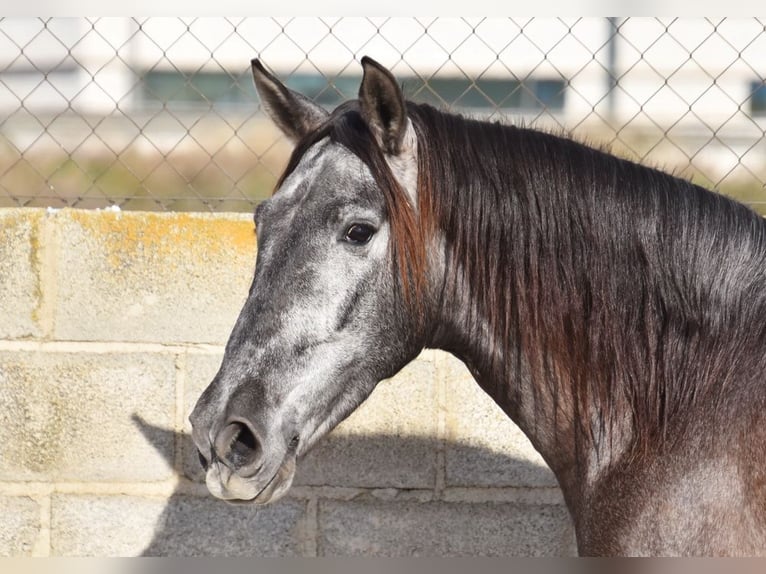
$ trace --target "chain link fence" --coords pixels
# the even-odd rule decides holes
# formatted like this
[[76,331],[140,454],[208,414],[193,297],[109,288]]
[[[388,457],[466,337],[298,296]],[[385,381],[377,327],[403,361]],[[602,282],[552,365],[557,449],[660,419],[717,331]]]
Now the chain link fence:
[[96,208],[116,205],[124,209],[246,211],[270,194],[291,148],[261,113],[249,71],[249,59],[258,56],[287,83],[328,107],[355,95],[361,75],[360,59],[366,53],[393,70],[411,100],[429,102],[461,113],[564,132],[628,158],[658,166],[735,197],[766,214],[766,19],[553,18],[353,18],[39,18],[0,18],[0,206],[38,206]]

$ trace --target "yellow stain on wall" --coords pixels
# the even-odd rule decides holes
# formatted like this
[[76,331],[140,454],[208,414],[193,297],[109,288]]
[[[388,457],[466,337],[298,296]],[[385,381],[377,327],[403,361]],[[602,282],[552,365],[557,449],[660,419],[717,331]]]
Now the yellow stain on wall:
[[204,261],[220,258],[234,258],[254,261],[256,249],[256,236],[252,218],[248,216],[235,216],[225,217],[219,214],[130,212],[65,210],[70,218],[107,253],[109,263],[116,268],[137,259],[165,260],[176,263],[180,251],[185,251],[187,256],[197,261]]

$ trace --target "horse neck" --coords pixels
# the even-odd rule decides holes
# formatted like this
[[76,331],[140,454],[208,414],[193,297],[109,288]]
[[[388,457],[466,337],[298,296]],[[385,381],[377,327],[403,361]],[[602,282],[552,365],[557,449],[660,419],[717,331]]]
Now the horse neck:
[[757,293],[766,259],[766,227],[763,221],[731,202],[658,172],[602,155],[583,146],[544,135],[497,128],[475,128],[460,140],[461,147],[433,154],[431,180],[441,184],[429,202],[444,238],[441,286],[433,345],[455,354],[465,362],[480,385],[523,430],[562,482],[591,482],[614,461],[683,436],[685,416],[674,416],[692,409],[719,409],[721,380],[739,387],[762,377],[766,336],[766,298]]
[[[567,316],[578,315],[562,305],[552,310],[544,302],[573,300],[560,284],[552,286],[547,279],[559,271],[555,267],[556,257],[572,255],[580,245],[572,245],[568,254],[558,253],[559,245],[549,237],[563,229],[574,229],[578,223],[554,219],[579,216],[563,208],[557,213],[533,194],[556,178],[539,153],[530,169],[511,167],[507,158],[497,157],[501,152],[517,159],[524,149],[523,134],[491,125],[485,139],[476,124],[462,142],[467,146],[432,155],[432,162],[420,165],[432,170],[429,181],[441,183],[429,191],[440,194],[427,202],[443,235],[436,250],[444,255],[439,270],[435,319],[431,346],[451,352],[466,364],[478,383],[521,428],[562,482],[584,483],[629,440],[630,422],[619,420],[603,429],[597,403],[579,401],[578,376],[570,372],[578,357],[558,357],[550,348],[576,354],[580,351],[563,338],[575,339],[580,332],[565,334],[558,324]],[[478,164],[479,175],[473,180],[465,174]],[[490,147],[480,141],[494,141]]]
[[[470,294],[477,290],[466,276],[457,282],[443,281],[433,320],[432,336],[428,346],[449,352],[462,361],[478,384],[521,429],[554,472],[572,506],[595,479],[607,453],[603,452],[603,444],[618,447],[618,442],[627,442],[628,424],[618,429],[622,434],[596,441],[590,436],[583,436],[581,427],[574,423],[582,417],[597,419],[595,415],[578,413],[573,390],[563,378],[553,373],[543,385],[532,375],[530,367],[521,350],[518,336],[507,339],[497,337],[490,319],[484,316],[475,299]],[[594,441],[602,448],[593,450]],[[607,432],[597,426],[595,432]]]

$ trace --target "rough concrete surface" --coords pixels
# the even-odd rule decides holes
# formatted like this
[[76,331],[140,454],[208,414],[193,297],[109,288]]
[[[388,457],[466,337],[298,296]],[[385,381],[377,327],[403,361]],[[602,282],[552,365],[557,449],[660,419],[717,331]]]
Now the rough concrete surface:
[[[165,461],[137,432],[131,418],[135,414],[157,425],[173,427],[174,415],[174,372],[173,357],[166,355],[135,354],[12,352],[0,352],[0,480],[20,481],[25,480],[112,480],[121,481],[166,479],[173,474]],[[164,445],[164,449],[173,450],[171,442]]]
[[556,556],[572,555],[572,533],[566,509],[557,505],[486,504],[352,501],[348,502],[324,501],[319,504],[318,520],[320,529],[319,554],[326,556],[375,556],[398,557],[409,556],[444,557],[473,556]]
[[167,499],[117,495],[113,496],[59,495],[54,497],[51,505],[52,547],[55,556],[285,556],[301,554],[302,547],[301,521],[305,510],[305,502],[289,500],[261,509],[249,506],[236,507],[207,498],[179,495]]
[[37,502],[27,497],[18,497],[0,496],[0,509],[2,509],[2,518],[0,518],[0,557],[30,556],[40,529],[40,508]]
[[68,340],[224,343],[247,294],[255,263],[255,236],[252,218],[245,214],[219,215],[154,213],[150,214],[89,212],[64,210],[56,214],[57,240],[59,244],[57,304],[54,321],[56,338]]
[[0,210],[0,314],[0,514],[0,555],[72,556],[201,555],[308,556],[323,555],[438,556],[571,554],[571,525],[552,475],[527,440],[471,378],[456,358],[428,350],[392,379],[381,382],[365,402],[300,461],[293,488],[286,498],[271,507],[234,506],[212,498],[205,488],[187,420],[192,407],[220,366],[224,345],[251,283],[256,240],[250,215],[126,213],[99,211]]
[[39,324],[36,320],[41,300],[41,296],[38,272],[39,268],[39,251],[38,230],[43,215],[40,211],[30,212],[19,209],[0,210],[0,338],[20,338],[42,335]]

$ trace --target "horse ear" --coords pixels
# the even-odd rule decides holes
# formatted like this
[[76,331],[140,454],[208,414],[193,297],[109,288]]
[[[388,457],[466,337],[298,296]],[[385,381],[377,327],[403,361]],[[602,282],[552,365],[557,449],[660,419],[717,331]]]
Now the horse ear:
[[360,109],[363,117],[372,131],[382,149],[390,155],[398,155],[401,150],[403,141],[407,128],[406,104],[403,93],[391,72],[369,57],[364,56],[361,61],[363,68],[363,77],[359,92]]
[[258,59],[253,59],[251,64],[255,85],[263,107],[274,122],[289,139],[296,142],[323,123],[328,116],[328,112],[303,95],[289,89],[274,76],[268,72]]

